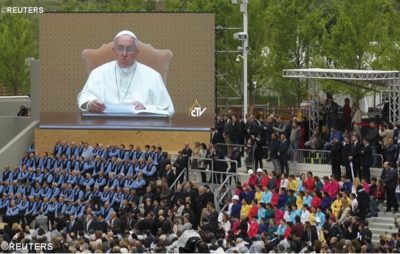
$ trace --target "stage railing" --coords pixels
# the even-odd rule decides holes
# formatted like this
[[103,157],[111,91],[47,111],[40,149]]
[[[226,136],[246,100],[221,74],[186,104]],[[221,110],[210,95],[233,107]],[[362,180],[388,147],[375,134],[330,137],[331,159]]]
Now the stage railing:
[[[299,169],[302,173],[306,170],[311,171],[315,170],[320,164],[319,170],[326,172],[330,171],[331,158],[329,150],[322,150],[300,149],[294,150],[289,148],[288,155],[288,161],[290,172],[299,172]],[[241,155],[241,159],[247,171],[247,169],[254,169],[255,165],[255,160],[253,151],[254,147],[248,147],[243,145],[239,145],[218,143],[220,149],[224,151],[238,147],[244,151]],[[273,164],[270,157],[270,150],[268,146],[262,146],[262,156],[263,168],[274,168]],[[382,155],[378,154],[373,154],[372,157],[373,163],[371,166],[371,172],[374,171],[376,176],[376,171],[383,166],[383,159]],[[279,171],[280,167],[279,165],[277,170]],[[227,156],[231,155],[228,152]],[[242,160],[243,156],[244,160]]]
[[171,190],[175,189],[175,187],[177,183],[180,179],[182,176],[183,178],[188,169],[184,168],[184,170],[182,170],[182,172],[177,176],[175,180],[170,187],[169,190]]
[[[231,190],[236,187],[235,186],[236,182],[234,180],[233,182],[229,181],[229,179],[231,180],[235,178],[239,179],[242,183],[248,180],[249,175],[246,173],[238,172],[240,173],[223,172],[217,171],[211,172],[213,171],[207,171],[196,169],[190,169],[188,173],[189,173],[189,179],[194,179],[196,178],[192,176],[195,174],[197,175],[201,173],[205,173],[208,175],[214,176],[214,179],[212,176],[210,184],[209,182],[208,184],[209,186],[212,190],[214,194],[214,201],[219,204],[220,199],[218,199],[221,190],[224,185],[227,187],[227,190]],[[226,190],[223,195],[224,198],[228,193]],[[219,179],[221,180],[218,184],[217,180]],[[220,177],[218,178],[215,176],[219,175]]]
[[226,195],[229,195],[227,194],[231,192],[236,188],[234,187],[230,187],[232,188],[228,188],[221,196],[217,201],[216,204],[217,202],[217,207],[219,211],[224,210],[228,204],[229,203],[223,204],[222,208],[221,209],[221,205],[224,200]]
[[[210,179],[210,182],[214,183],[215,177],[216,176],[212,173],[219,172],[221,171],[215,171],[214,167],[214,163],[217,162],[225,162],[227,163],[227,167],[226,172],[229,172],[231,171],[232,165],[232,163],[237,170],[238,166],[238,162],[236,160],[226,159],[215,159],[204,157],[193,156],[189,158],[189,169],[188,173],[191,172],[195,172],[192,170],[197,169],[200,173],[204,173],[206,175],[206,179]],[[202,170],[201,171],[198,167],[193,169],[193,165],[198,165],[198,161],[199,163],[201,161],[205,161],[206,163],[206,169]],[[211,179],[208,177],[211,173]],[[195,160],[197,163],[193,163]],[[188,179],[188,175],[187,173],[187,177]],[[220,173],[226,173],[222,172]]]
[[241,157],[243,156],[246,151],[246,147],[245,145],[235,144],[217,143],[218,148],[221,149],[223,154],[229,156],[234,148],[236,148],[240,150]]
[[226,172],[230,172],[230,169],[232,168],[231,166],[233,162],[233,165],[234,163],[236,170],[238,166],[238,162],[236,160],[226,159],[217,159],[212,161],[217,162],[226,162],[228,166],[226,170]]
[[223,154],[229,157],[231,156],[232,150],[236,148],[240,150],[240,155],[239,159],[241,160],[242,156],[244,159],[244,161],[246,165],[249,164],[253,164],[253,156],[252,149],[244,145],[235,144],[217,143],[219,149],[221,149]]
[[[200,161],[204,161],[206,165],[206,168],[203,170],[198,170],[206,174],[206,179],[208,179],[208,174],[214,170],[213,159],[205,157],[191,156],[193,157],[189,157],[189,166],[188,164],[189,169],[188,173],[186,175],[187,178],[189,178],[189,171],[190,173],[193,169],[192,167],[194,163],[192,162],[196,161],[195,165],[198,165],[199,160]],[[211,175],[212,181],[213,179],[213,175]],[[199,169],[197,168],[196,168],[194,169]]]
[[375,168],[382,168],[383,166],[384,160],[382,155],[380,154],[372,154],[373,158],[373,165],[370,167]]
[[[328,150],[318,150],[302,149],[298,149],[296,154],[297,156],[297,161],[295,161],[299,163],[316,164],[331,164],[331,157],[330,153],[332,153]],[[373,162],[371,166],[371,167],[375,168],[379,168],[383,166],[383,156],[380,154],[371,154],[372,158],[371,159]]]

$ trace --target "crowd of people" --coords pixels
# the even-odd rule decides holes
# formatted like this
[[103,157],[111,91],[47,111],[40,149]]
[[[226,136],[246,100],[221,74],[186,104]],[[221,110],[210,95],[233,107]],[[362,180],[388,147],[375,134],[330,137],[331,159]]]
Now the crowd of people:
[[264,168],[263,160],[271,160],[274,170],[289,174],[289,160],[310,163],[315,153],[309,151],[321,151],[321,157],[318,163],[331,164],[333,174],[337,180],[341,180],[341,167],[345,168],[347,174],[351,179],[355,177],[364,178],[370,183],[370,167],[383,167],[383,161],[388,161],[397,167],[400,162],[400,146],[398,142],[400,135],[400,123],[394,128],[394,124],[378,120],[373,120],[368,123],[363,123],[361,110],[356,102],[350,105],[350,99],[346,98],[343,107],[334,102],[333,98],[329,93],[320,113],[323,117],[320,122],[320,126],[309,137],[309,121],[304,117],[280,117],[272,114],[267,116],[260,114],[256,116],[248,115],[245,122],[240,115],[235,115],[231,110],[226,114],[217,117],[215,128],[211,128],[211,136],[210,140],[212,144],[225,143],[228,148],[245,146],[248,152],[248,168]]
[[[385,196],[381,191],[388,183],[373,179],[371,184],[357,179],[339,182],[332,176],[320,179],[309,172],[298,177],[284,173],[259,169],[249,172],[249,178],[243,184],[237,181],[233,196],[228,194],[223,202],[224,209],[217,212],[214,201],[214,194],[208,185],[192,181],[183,181],[171,189],[171,185],[176,179],[176,172],[181,165],[171,162],[161,147],[146,146],[143,152],[140,147],[107,145],[104,149],[101,144],[90,145],[86,141],[80,144],[57,142],[51,155],[46,154],[36,155],[33,146],[21,161],[21,165],[12,169],[6,166],[2,176],[0,207],[4,222],[8,223],[5,229],[0,231],[0,240],[12,243],[51,243],[53,252],[79,252],[83,253],[104,252],[219,252],[331,252],[397,252],[400,246],[400,233],[387,240],[383,235],[378,245],[372,244],[372,234],[365,219],[372,208],[378,209]],[[389,175],[394,171],[388,162],[381,175]],[[192,153],[190,146],[186,144],[180,154]]]
[[[7,225],[0,232],[0,240],[12,243],[51,243],[51,252],[79,252],[83,253],[106,252],[215,252],[304,252],[398,252],[400,245],[400,234],[395,234],[389,240],[383,234],[378,244],[372,244],[372,235],[365,218],[373,215],[373,211],[380,209],[380,204],[390,195],[386,187],[397,184],[397,172],[389,162],[385,163],[381,179],[371,178],[371,184],[356,177],[352,181],[348,177],[341,183],[332,175],[321,179],[309,172],[300,176],[290,175],[279,171],[258,169],[249,171],[249,178],[244,182],[237,181],[234,193],[224,196],[221,212],[216,209],[214,193],[205,180],[201,182],[178,180],[176,187],[170,188],[183,168],[187,167],[189,158],[208,149],[201,144],[192,149],[186,143],[175,161],[171,162],[167,153],[158,146],[145,146],[145,150],[132,146],[91,144],[84,142],[78,144],[57,141],[51,153],[36,154],[35,147],[31,146],[16,168],[5,166],[0,187],[0,210]],[[397,212],[397,203],[387,202],[387,208]],[[197,167],[202,167],[202,160],[196,159]],[[389,182],[389,175],[396,177]]]

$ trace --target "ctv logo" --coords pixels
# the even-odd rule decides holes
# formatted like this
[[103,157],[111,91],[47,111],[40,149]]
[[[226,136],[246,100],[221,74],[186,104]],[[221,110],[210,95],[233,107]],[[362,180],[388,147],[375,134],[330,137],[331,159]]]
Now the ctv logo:
[[189,110],[189,115],[192,117],[201,117],[206,110],[207,109],[206,107],[202,108],[198,102],[197,99],[196,99],[193,105]]

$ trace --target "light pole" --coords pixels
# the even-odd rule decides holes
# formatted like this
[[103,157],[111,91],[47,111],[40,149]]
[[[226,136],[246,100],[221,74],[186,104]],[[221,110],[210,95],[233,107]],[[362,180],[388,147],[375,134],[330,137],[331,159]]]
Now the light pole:
[[247,8],[248,0],[242,0],[242,3],[240,7],[240,10],[243,14],[243,29],[244,33],[246,36],[245,40],[243,40],[243,98],[243,119],[246,119],[246,116],[248,112],[248,19]]
[[[248,112],[248,52],[249,48],[248,44],[248,17],[247,8],[248,0],[241,0],[240,8],[240,12],[243,13],[243,32],[239,32],[234,34],[234,39],[236,39],[242,41],[243,65],[243,118],[246,119],[245,115],[246,116]],[[237,4],[239,0],[231,0],[232,5],[233,4]],[[238,57],[237,60],[238,62]]]

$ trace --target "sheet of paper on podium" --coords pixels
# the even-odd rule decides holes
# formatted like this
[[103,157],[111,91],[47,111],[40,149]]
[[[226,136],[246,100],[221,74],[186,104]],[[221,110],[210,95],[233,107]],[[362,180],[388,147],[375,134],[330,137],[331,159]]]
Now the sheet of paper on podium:
[[168,111],[166,110],[145,110],[147,109],[141,110],[136,110],[133,105],[129,104],[105,104],[106,109],[105,107],[104,113],[107,114],[127,114],[131,115],[148,114],[163,115],[167,115],[168,117]]

